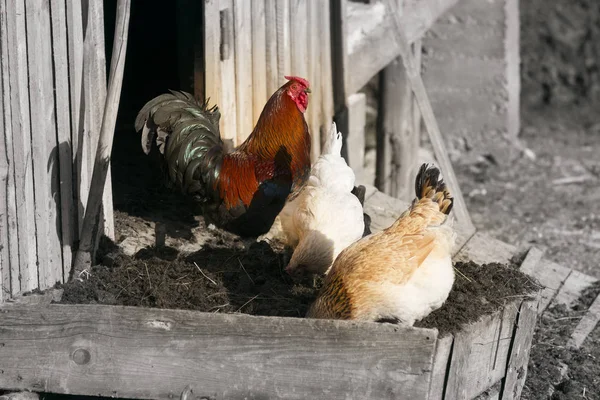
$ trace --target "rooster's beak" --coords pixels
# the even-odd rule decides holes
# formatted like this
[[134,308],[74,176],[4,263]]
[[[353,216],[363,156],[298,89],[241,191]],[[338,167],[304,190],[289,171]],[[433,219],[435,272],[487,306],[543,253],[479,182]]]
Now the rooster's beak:
[[309,88],[305,88],[304,91],[306,93],[311,93],[312,92]]

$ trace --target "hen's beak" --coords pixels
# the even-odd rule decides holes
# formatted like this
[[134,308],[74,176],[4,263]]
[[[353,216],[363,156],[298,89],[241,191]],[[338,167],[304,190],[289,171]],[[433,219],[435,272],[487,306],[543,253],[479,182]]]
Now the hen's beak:
[[304,91],[306,93],[311,93],[312,92],[311,89],[307,88],[305,88]]

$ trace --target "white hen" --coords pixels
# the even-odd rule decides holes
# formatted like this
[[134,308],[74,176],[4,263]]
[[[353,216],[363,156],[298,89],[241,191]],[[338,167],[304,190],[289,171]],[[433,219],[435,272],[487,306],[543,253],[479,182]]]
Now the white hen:
[[342,136],[337,130],[335,122],[331,127],[321,155],[312,167],[310,178],[300,194],[293,200],[288,202],[280,214],[281,225],[289,246],[295,249],[286,270],[290,274],[296,276],[307,273],[318,274],[327,273],[338,254],[348,246],[362,237],[364,229],[363,208],[359,200],[352,192],[356,175],[341,156]]

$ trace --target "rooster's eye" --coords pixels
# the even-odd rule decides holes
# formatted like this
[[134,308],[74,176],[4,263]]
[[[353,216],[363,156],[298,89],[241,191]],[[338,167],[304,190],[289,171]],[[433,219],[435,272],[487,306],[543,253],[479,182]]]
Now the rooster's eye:
[[293,86],[292,84],[292,89],[294,90],[298,90],[296,89],[298,88],[296,84],[294,84]]

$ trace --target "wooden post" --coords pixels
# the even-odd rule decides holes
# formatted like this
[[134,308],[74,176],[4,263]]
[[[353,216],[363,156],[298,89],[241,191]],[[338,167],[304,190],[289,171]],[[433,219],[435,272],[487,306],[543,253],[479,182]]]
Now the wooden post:
[[342,150],[342,154],[346,160],[348,159],[347,150],[347,138],[349,130],[349,117],[347,99],[347,62],[348,58],[347,53],[347,23],[346,12],[347,0],[331,0],[330,4],[331,20],[331,38],[333,95],[333,101],[334,119],[336,123],[338,131],[342,133],[345,145]]
[[395,25],[393,29],[407,75],[421,112],[426,127],[445,181],[446,181],[454,197],[454,204],[453,213],[459,223],[473,231],[475,230],[470,217],[455,174],[446,149],[443,138],[438,125],[430,102],[420,74],[420,69],[417,64],[402,26],[400,17],[397,11],[396,0],[387,0],[387,5],[389,9],[394,17]]
[[346,143],[347,147],[348,164],[354,172],[358,180],[363,174],[365,150],[365,135],[366,113],[366,95],[363,93],[358,93],[348,96],[349,120],[349,130]]
[[109,83],[105,109],[99,141],[97,146],[96,157],[84,220],[81,241],[75,260],[74,269],[76,274],[91,266],[94,240],[101,211],[102,197],[109,165],[120,94],[122,85],[127,42],[131,0],[118,0],[117,7],[117,14]]

